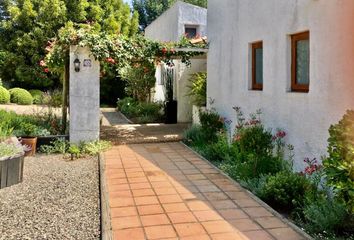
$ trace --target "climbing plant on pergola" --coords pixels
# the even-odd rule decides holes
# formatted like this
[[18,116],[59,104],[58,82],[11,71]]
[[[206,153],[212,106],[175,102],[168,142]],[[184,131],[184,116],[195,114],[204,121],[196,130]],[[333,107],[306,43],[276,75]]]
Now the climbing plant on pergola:
[[116,66],[117,71],[127,66],[131,66],[137,64],[151,66],[152,64],[156,65],[162,62],[169,64],[173,64],[172,60],[177,58],[187,65],[191,64],[190,59],[196,56],[204,54],[208,44],[202,40],[201,43],[193,44],[187,38],[182,38],[180,42],[159,42],[150,40],[141,35],[137,35],[129,38],[122,35],[117,35],[113,36],[98,32],[89,25],[85,25],[81,24],[76,26],[71,22],[58,31],[58,37],[49,42],[46,49],[48,53],[42,66],[53,72],[63,76],[63,107],[62,109],[63,125],[65,129],[67,118],[68,95],[69,67],[69,58],[70,46],[74,45],[81,47],[86,47],[90,48],[91,53],[95,59],[101,62],[108,62]]

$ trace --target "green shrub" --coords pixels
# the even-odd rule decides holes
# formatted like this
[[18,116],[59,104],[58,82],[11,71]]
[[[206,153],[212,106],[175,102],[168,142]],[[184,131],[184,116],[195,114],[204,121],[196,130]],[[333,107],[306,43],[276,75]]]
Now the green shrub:
[[346,207],[342,203],[329,199],[322,198],[305,206],[303,210],[304,215],[305,219],[311,224],[306,224],[307,230],[313,233],[330,232],[334,232],[344,226],[347,215]]
[[11,102],[14,103],[22,105],[29,105],[33,104],[33,98],[32,96],[27,90],[19,88],[13,88],[9,90],[11,97]]
[[249,179],[241,181],[240,182],[241,185],[249,190],[254,194],[257,196],[261,196],[263,191],[264,187],[266,184],[270,175],[260,175],[259,177],[251,179]]
[[324,170],[327,176],[327,181],[328,185],[334,188],[336,196],[342,201],[346,203],[348,211],[354,214],[354,143],[354,111],[347,111],[347,112],[339,123],[330,127],[329,132],[330,136],[328,142],[328,152],[329,156],[323,160]]
[[208,141],[215,141],[217,137],[218,132],[219,132],[224,129],[224,124],[223,120],[217,112],[210,110],[206,111],[200,111],[200,116],[199,114],[201,126],[206,135]]
[[199,72],[192,74],[190,80],[191,84],[189,87],[189,91],[187,95],[192,97],[192,103],[197,106],[206,106],[207,96],[207,73],[205,72]]
[[163,105],[160,103],[154,103],[138,102],[131,98],[125,98],[123,99],[118,101],[117,104],[118,110],[129,118],[133,120],[137,123],[149,123],[158,122],[162,120],[162,113]]
[[10,103],[10,92],[5,88],[1,86],[0,87],[0,104],[6,104]]
[[268,178],[261,193],[259,193],[261,198],[272,206],[277,209],[286,210],[292,210],[298,207],[302,207],[304,201],[304,197],[306,192],[311,186],[307,179],[300,175],[292,172],[283,171],[278,173],[275,175]]
[[38,90],[29,90],[29,93],[32,95],[33,99],[33,103],[36,104],[42,104],[43,102],[43,95],[44,93],[42,91]]
[[194,146],[206,145],[207,137],[206,139],[205,131],[203,131],[202,127],[197,125],[194,125],[192,126],[184,132],[183,137],[184,140],[183,140],[187,145]]
[[60,124],[61,120],[60,118],[56,116],[49,113],[44,114],[28,115],[21,115],[14,112],[9,112],[5,110],[0,110],[0,128],[5,129],[11,129],[16,136],[21,136],[28,135],[28,133],[24,133],[31,131],[32,133],[35,132],[35,136],[44,136],[52,134],[58,134],[60,130],[61,126]]
[[226,134],[222,133],[217,135],[217,137],[216,141],[212,143],[206,148],[204,150],[202,155],[207,158],[211,161],[214,162],[229,161],[234,159],[237,158],[237,153],[233,147],[229,145],[228,140]]
[[110,142],[98,140],[99,141],[84,142],[79,145],[71,144],[67,141],[64,139],[59,139],[55,141],[54,141],[49,145],[44,145],[40,147],[40,152],[48,154],[71,154],[77,158],[81,156],[89,155],[90,156],[94,156],[102,152],[107,150],[112,146]]

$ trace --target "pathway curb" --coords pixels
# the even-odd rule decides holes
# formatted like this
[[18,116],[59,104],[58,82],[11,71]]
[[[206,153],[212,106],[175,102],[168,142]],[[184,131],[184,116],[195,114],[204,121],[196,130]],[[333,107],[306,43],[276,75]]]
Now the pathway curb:
[[109,202],[109,198],[106,180],[105,173],[105,168],[106,170],[105,164],[104,153],[100,153],[99,156],[99,164],[100,182],[100,186],[101,208],[101,240],[113,240],[113,233],[112,229],[110,211]]
[[208,160],[205,158],[203,156],[187,145],[182,141],[180,143],[199,157],[210,164],[211,166],[221,174],[227,178],[233,183],[241,186],[244,191],[248,193],[249,196],[263,207],[265,208],[275,216],[282,220],[283,222],[294,230],[306,239],[309,240],[314,240],[310,235],[305,232],[299,227],[283,216],[255,195],[251,192],[243,187],[236,181],[229,176],[218,168]]

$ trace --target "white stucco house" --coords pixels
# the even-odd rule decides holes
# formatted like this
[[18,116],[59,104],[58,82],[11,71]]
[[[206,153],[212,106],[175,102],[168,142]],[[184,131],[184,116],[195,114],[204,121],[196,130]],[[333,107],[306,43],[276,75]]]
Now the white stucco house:
[[286,142],[295,146],[295,168],[302,169],[303,158],[308,157],[315,157],[319,158],[326,153],[329,126],[338,122],[347,109],[354,109],[354,0],[222,0],[208,0],[208,37],[210,44],[208,55],[208,97],[215,100],[213,107],[223,116],[232,119],[235,125],[236,119],[232,106],[240,106],[246,114],[261,108],[263,121],[266,126],[273,129],[281,128],[287,132]]
[[[184,34],[191,38],[198,36],[206,36],[207,32],[207,9],[192,5],[178,0],[174,5],[148,26],[145,30],[145,36],[150,39],[165,42],[178,42]],[[177,118],[178,122],[192,122],[192,105],[190,99],[187,95],[190,75],[193,73],[201,71],[206,71],[206,58],[201,59],[193,59],[190,67],[187,67],[178,60],[174,60],[174,69],[168,69],[166,65],[162,64],[157,68],[156,79],[157,79],[153,97],[155,101],[165,101],[165,82],[166,72],[169,70],[174,77],[174,100],[177,100]]]

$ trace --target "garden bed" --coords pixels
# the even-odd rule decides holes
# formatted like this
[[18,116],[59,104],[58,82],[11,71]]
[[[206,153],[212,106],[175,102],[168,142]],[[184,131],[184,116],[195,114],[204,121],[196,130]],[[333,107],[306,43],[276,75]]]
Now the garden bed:
[[24,183],[0,190],[0,225],[1,239],[83,239],[87,240],[92,239],[100,239],[100,211],[98,162],[97,157],[90,157],[73,161],[67,161],[63,159],[62,155],[53,155],[49,156],[39,155],[35,158],[30,157],[25,159],[24,178]]
[[[223,118],[213,111],[201,112],[201,125],[193,127],[186,132],[184,142],[232,178],[276,210],[312,235],[315,239],[354,239],[353,227],[352,203],[345,188],[341,192],[332,185],[336,180],[333,176],[328,178],[332,172],[331,168],[338,169],[335,164],[343,160],[349,160],[350,158],[343,158],[333,159],[333,154],[323,160],[323,166],[315,159],[305,158],[304,162],[307,164],[303,172],[297,173],[293,171],[293,164],[294,158],[292,145],[287,145],[284,141],[286,133],[280,129],[273,133],[265,128],[260,119],[260,112],[253,114],[248,121],[239,108],[234,108],[237,114],[237,121],[235,133],[232,138],[229,132],[231,121]],[[331,127],[331,137],[335,132],[340,136],[341,132],[349,132],[345,129],[339,133],[332,130],[341,130],[354,122],[347,120],[354,117],[354,112],[349,112],[339,124]],[[336,138],[333,139],[330,146],[337,146]],[[347,170],[342,167],[342,175]],[[343,177],[343,185],[345,180],[351,181]],[[287,154],[284,153],[287,146]]]

